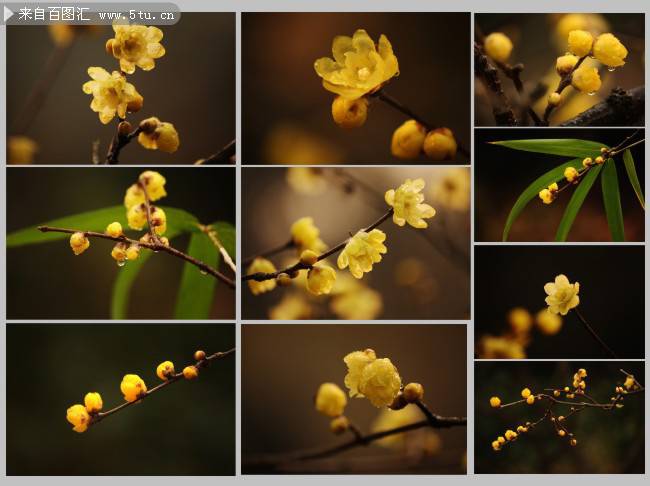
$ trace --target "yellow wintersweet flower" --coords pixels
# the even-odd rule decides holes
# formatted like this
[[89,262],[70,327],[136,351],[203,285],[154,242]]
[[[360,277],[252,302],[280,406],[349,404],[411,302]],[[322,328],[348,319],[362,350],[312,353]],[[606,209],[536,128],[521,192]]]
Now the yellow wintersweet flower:
[[537,326],[540,331],[544,334],[548,335],[552,335],[557,334],[560,330],[562,326],[563,322],[562,318],[557,314],[552,313],[546,308],[541,310],[537,313],[535,317]]
[[401,387],[401,378],[397,369],[388,358],[381,358],[373,361],[363,368],[359,384],[359,390],[361,394],[368,398],[373,405],[377,408],[390,405],[398,395]]
[[494,396],[490,398],[489,402],[491,407],[494,408],[499,408],[501,405],[501,400],[499,397],[495,396]]
[[[261,257],[256,257],[249,266],[247,273],[248,275],[256,273],[275,273],[277,270],[275,266],[271,261]],[[271,279],[259,282],[254,280],[248,280],[248,285],[250,290],[253,295],[257,295],[271,291],[276,287],[276,279]]]
[[289,320],[308,319],[312,317],[313,311],[312,307],[303,294],[292,293],[283,296],[280,302],[269,310],[269,318],[272,320]]
[[141,187],[137,184],[132,184],[127,190],[124,197],[124,205],[127,210],[134,206],[142,204],[145,201],[144,192]]
[[340,270],[349,266],[350,271],[355,278],[361,279],[364,273],[372,271],[373,264],[382,261],[382,254],[387,253],[387,248],[383,244],[386,238],[385,233],[378,229],[374,229],[368,233],[362,230],[358,231],[348,242],[345,247],[340,253],[337,260],[337,264]]
[[137,230],[141,230],[147,223],[146,208],[144,204],[138,204],[131,207],[127,210],[127,220],[128,226],[132,229]]
[[624,65],[628,51],[624,45],[611,33],[606,33],[598,36],[593,45],[593,53],[595,58],[602,63],[611,68],[618,67]]
[[67,421],[73,425],[73,430],[76,432],[81,433],[86,431],[88,427],[90,420],[90,416],[84,405],[79,404],[75,404],[67,409],[66,417]]
[[315,407],[317,411],[329,417],[335,418],[342,415],[347,404],[347,399],[345,394],[339,386],[333,383],[322,383],[317,392],[315,400]]
[[406,121],[395,130],[391,140],[391,152],[393,156],[402,159],[414,159],[418,157],[422,151],[426,137],[426,131],[425,127],[416,121],[411,119]]
[[140,252],[140,246],[136,244],[132,244],[127,248],[126,253],[127,260],[131,261],[135,260],[140,257],[139,256]]
[[436,213],[435,209],[429,205],[423,203],[425,197],[421,192],[425,185],[423,178],[419,178],[414,180],[408,179],[400,186],[395,190],[388,190],[385,194],[385,200],[388,205],[392,206],[394,210],[393,217],[393,222],[399,226],[403,226],[408,222],[412,227],[420,229],[427,228],[428,224],[424,219],[432,218]]
[[504,435],[507,441],[511,441],[516,439],[517,435],[517,433],[512,430],[507,430]]
[[573,182],[577,180],[579,176],[578,172],[574,167],[570,166],[566,168],[564,172],[564,176],[569,183]]
[[457,143],[452,131],[448,128],[442,127],[430,131],[426,136],[423,145],[423,149],[427,157],[435,161],[453,160],[456,156],[457,148]]
[[531,393],[532,393],[529,388],[524,388],[521,392],[521,397],[527,399],[530,395],[531,397]]
[[627,375],[627,376],[624,382],[624,387],[628,390],[632,389],[636,387],[636,381],[633,375]]
[[486,335],[481,337],[477,345],[478,356],[482,359],[526,359],[526,353],[523,345],[520,341],[510,337]]
[[38,151],[38,144],[31,138],[24,136],[7,136],[7,160],[9,164],[18,165],[26,165],[32,163],[35,155]]
[[126,262],[127,258],[126,249],[127,251],[127,246],[122,242],[116,244],[113,248],[111,252],[111,257],[116,260],[119,265],[122,266],[122,264]]
[[544,290],[548,296],[545,300],[551,313],[565,315],[567,314],[569,310],[578,306],[580,301],[578,295],[580,287],[578,282],[571,284],[565,275],[561,274],[556,277],[554,282],[544,284]]
[[128,374],[124,376],[122,381],[120,385],[120,389],[123,394],[125,401],[132,402],[137,400],[148,391],[145,383],[138,375],[132,374]]
[[175,374],[174,364],[170,361],[164,361],[158,365],[156,371],[156,375],[162,380],[167,380]]
[[90,106],[93,111],[98,113],[100,121],[104,124],[109,123],[116,115],[120,118],[125,118],[127,111],[131,112],[135,112],[142,108],[143,100],[142,96],[138,93],[133,85],[127,82],[125,76],[118,71],[113,71],[111,75],[104,69],[100,67],[90,67],[87,72],[92,79],[83,84],[82,88],[85,94],[93,94],[93,99]]
[[139,175],[139,180],[145,187],[147,195],[151,201],[156,201],[166,196],[167,194],[165,188],[166,178],[156,171],[146,171]]
[[166,215],[163,209],[156,206],[151,206],[151,224],[154,230],[157,235],[162,235],[166,232],[167,228],[167,222]]
[[514,45],[508,36],[500,32],[495,32],[490,34],[485,38],[484,43],[485,53],[494,60],[502,63],[506,62],[510,56]]
[[329,294],[336,280],[336,271],[331,267],[324,264],[316,264],[309,270],[307,278],[307,288],[309,292],[316,295]]
[[578,57],[570,54],[565,54],[565,55],[558,57],[556,61],[556,70],[560,76],[565,75],[572,71],[574,67],[578,61]]
[[428,193],[435,203],[456,211],[465,211],[469,209],[470,203],[470,195],[471,183],[469,170],[464,168],[450,168],[444,170],[441,177],[435,179]]
[[75,255],[79,255],[89,248],[90,244],[89,240],[84,233],[80,232],[76,232],[71,235],[70,240],[70,245]]
[[529,332],[532,326],[533,322],[532,316],[528,310],[521,307],[517,307],[510,310],[507,317],[509,324],[512,330],[516,334],[520,334]]
[[86,409],[89,413],[95,413],[100,411],[103,406],[103,402],[100,394],[96,392],[91,392],[86,394],[84,398],[84,402]]
[[157,117],[151,117],[140,123],[141,131],[138,136],[138,141],[145,149],[155,150],[157,149],[167,153],[172,153],[176,151],[180,144],[179,136],[173,124],[166,122],[161,122]]
[[342,319],[355,320],[374,320],[380,315],[383,309],[383,302],[381,294],[375,290],[361,286],[359,289],[346,292],[335,296],[330,302],[330,308],[332,312]]
[[122,225],[118,222],[113,222],[108,225],[105,231],[107,235],[115,238],[119,237],[123,235]]
[[579,57],[583,57],[590,54],[594,40],[591,33],[583,30],[574,30],[568,33],[568,46],[570,52]]
[[299,253],[309,249],[315,252],[319,253],[326,249],[326,245],[320,238],[320,231],[314,224],[313,218],[309,217],[303,217],[293,223],[290,230],[294,244],[297,248]]
[[193,365],[189,365],[191,366],[186,366],[182,371],[183,377],[188,380],[193,380],[197,378],[198,378],[199,373],[199,369],[195,366]]
[[364,29],[358,29],[352,37],[344,36],[338,36],[334,38],[332,45],[332,51],[334,59],[326,57],[315,60],[314,67],[317,73],[323,80],[323,88],[350,100],[359,98],[379,88],[393,77],[399,74],[398,60],[394,54],[390,43],[385,35],[381,35],[377,46]]
[[325,192],[328,186],[328,183],[323,174],[322,170],[318,168],[306,167],[291,167],[287,169],[286,180],[290,187],[298,193],[308,195],[319,195]]
[[149,71],[155,67],[155,60],[165,55],[165,48],[159,43],[163,37],[163,33],[158,27],[148,27],[141,25],[128,25],[114,24],[113,29],[115,33],[115,37],[108,40],[105,47],[107,52],[119,60],[121,70],[129,74],[133,74],[136,70],[136,66],[145,71]]
[[599,90],[602,84],[600,76],[596,68],[584,67],[579,67],[572,75],[572,86],[576,89],[584,93],[593,93]]
[[539,198],[543,201],[544,204],[551,204],[556,197],[557,192],[559,189],[557,183],[553,183],[546,188],[547,189],[543,189],[538,193]]
[[344,379],[344,384],[349,390],[350,397],[363,397],[363,396],[359,389],[363,369],[369,364],[377,359],[375,351],[371,349],[367,349],[363,351],[354,351],[345,356],[343,360],[347,366],[348,372]]

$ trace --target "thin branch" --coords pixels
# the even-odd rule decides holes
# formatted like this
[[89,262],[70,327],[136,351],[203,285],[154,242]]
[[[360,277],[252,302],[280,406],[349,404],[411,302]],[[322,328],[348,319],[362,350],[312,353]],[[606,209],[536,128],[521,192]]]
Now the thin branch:
[[291,239],[283,244],[261,252],[256,255],[246,258],[242,263],[243,266],[247,266],[251,264],[255,258],[260,257],[268,257],[282,252],[286,250],[294,248],[295,246],[293,239]]
[[[554,93],[561,94],[564,89],[570,85],[571,85],[572,79],[574,73],[580,66],[588,56],[584,56],[579,59],[570,71],[562,76]],[[553,105],[547,102],[547,106],[544,113],[543,118],[543,123],[548,126],[549,122],[549,118],[552,112],[556,107],[558,105]]]
[[642,139],[621,148],[613,151],[609,152],[610,157],[629,149],[635,146],[645,142],[645,138]]
[[596,332],[589,324],[576,307],[572,309],[579,319],[585,328],[592,336],[610,356],[614,359],[618,359],[617,355],[613,352],[609,346],[604,342]]
[[119,163],[119,157],[121,150],[135,138],[139,135],[142,130],[139,126],[131,132],[126,134],[121,134],[119,126],[125,120],[118,119],[118,123],[115,134],[110,144],[106,158],[106,164],[114,165]]
[[151,242],[149,243],[131,239],[124,236],[112,237],[104,233],[74,229],[62,228],[47,226],[40,226],[36,228],[42,232],[55,232],[71,234],[79,232],[84,234],[87,237],[101,238],[117,242],[127,243],[150,249],[155,252],[162,251],[174,256],[194,265],[203,272],[211,275],[224,283],[231,288],[235,289],[235,282],[210,266],[201,261],[170,246],[166,246],[159,242]]
[[[260,272],[242,276],[242,281],[254,280],[260,282],[267,280],[275,279],[282,273],[291,274],[300,270],[310,269],[314,265],[309,265],[299,261],[297,263],[282,270],[271,273],[266,273]],[[332,255],[342,250],[348,242],[350,238],[348,238],[334,247],[318,256],[317,262],[327,258]],[[360,231],[369,232],[381,225],[384,222],[393,215],[393,207],[391,209],[368,227]]]
[[152,220],[152,207],[151,203],[145,184],[140,180],[138,180],[137,184],[143,194],[146,216],[148,231],[151,238],[156,244],[162,244],[159,236],[155,230],[155,227]]
[[571,119],[561,123],[559,126],[567,127],[576,126],[644,126],[645,105],[644,86],[640,86],[626,91],[620,88],[614,88],[605,100],[595,105]]
[[[169,385],[183,379],[183,373],[181,372],[169,376],[166,380],[142,394],[138,399],[132,402],[125,402],[105,412],[101,412],[92,415],[89,425],[93,425],[103,420],[109,416],[126,408],[136,403],[140,403],[141,401]],[[196,362],[194,366],[199,369],[207,367],[211,362],[225,357],[235,352],[237,348],[233,348],[224,352],[218,352],[208,356],[202,360]]]
[[204,159],[197,160],[194,165],[211,165],[231,163],[233,162],[232,158],[236,155],[236,140],[233,139],[218,152]]
[[492,95],[490,100],[495,121],[498,126],[516,126],[518,124],[509,100],[504,91],[496,69],[485,54],[480,44],[474,41],[474,65],[475,75],[481,80]]
[[214,245],[220,252],[224,261],[231,269],[235,274],[237,271],[236,266],[233,260],[221,242],[218,236],[218,232],[212,226],[208,225],[203,225],[199,224],[198,226],[201,231],[207,235]]

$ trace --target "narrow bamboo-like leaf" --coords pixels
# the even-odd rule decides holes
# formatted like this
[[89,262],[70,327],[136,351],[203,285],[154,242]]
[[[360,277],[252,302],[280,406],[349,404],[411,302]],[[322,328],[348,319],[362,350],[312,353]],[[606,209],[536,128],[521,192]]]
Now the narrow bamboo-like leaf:
[[[208,319],[214,299],[216,280],[213,276],[202,274],[197,267],[189,263],[185,263],[176,302],[175,319],[192,319],[201,320]],[[209,265],[217,268],[220,258],[220,253],[206,233],[197,233],[191,235],[187,253]]]
[[534,181],[523,191],[514,204],[509,214],[504,227],[502,240],[507,241],[510,230],[513,224],[518,217],[530,201],[538,197],[539,191],[547,187],[547,186],[564,178],[564,170],[570,166],[579,169],[582,165],[582,159],[573,159],[547,172]]
[[582,179],[576,188],[566,208],[557,230],[555,238],[555,241],[561,242],[565,242],[574,221],[583,203],[601,170],[603,165],[597,165],[590,170]]
[[[42,225],[90,231],[104,231],[107,225],[114,221],[120,222],[127,232],[126,211],[124,206],[119,205],[77,214],[53,220],[12,232],[6,237],[6,244],[8,248],[25,245],[43,243],[70,238],[70,234],[51,232],[43,233],[36,228]],[[167,207],[162,207],[167,217],[167,237],[171,238],[185,232],[198,231],[196,217],[182,209]]]
[[220,221],[211,224],[210,227],[216,232],[220,242],[231,257],[231,258],[236,259],[236,228],[229,222]]
[[629,149],[626,149],[623,154],[623,159],[627,174],[630,182],[641,205],[644,210],[645,208],[644,195],[638,178],[633,157]]
[[130,291],[136,279],[145,263],[154,253],[147,250],[141,250],[140,257],[134,261],[130,261],[124,266],[120,268],[113,286],[111,300],[111,306],[110,313],[112,319],[127,319],[128,308],[130,297]]
[[585,158],[588,157],[594,157],[600,154],[600,149],[607,145],[593,141],[578,139],[528,139],[526,140],[513,140],[490,142],[490,143],[507,147],[516,150],[554,155]]
[[621,205],[619,187],[616,166],[614,160],[610,158],[605,163],[602,171],[601,182],[604,206],[608,224],[613,241],[620,242],[625,240],[623,214]]

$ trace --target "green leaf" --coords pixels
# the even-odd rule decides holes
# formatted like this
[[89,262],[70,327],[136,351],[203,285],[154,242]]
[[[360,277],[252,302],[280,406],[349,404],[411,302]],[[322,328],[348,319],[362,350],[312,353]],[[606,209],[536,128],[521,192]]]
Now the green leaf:
[[642,207],[645,211],[645,206],[644,197],[636,171],[635,164],[633,157],[629,149],[624,151],[623,160],[629,180]]
[[112,319],[126,319],[127,317],[130,293],[133,284],[144,264],[154,253],[147,250],[142,250],[138,259],[133,261],[129,261],[126,265],[120,268],[113,286],[111,301],[111,306],[110,310]]
[[604,165],[601,177],[601,184],[605,211],[611,235],[613,240],[618,242],[625,241],[624,224],[622,209],[621,205],[619,188],[616,165],[613,159],[609,158]]
[[229,255],[234,259],[236,258],[236,231],[234,226],[230,222],[219,221],[221,222],[216,222],[209,225],[217,234],[219,240]]
[[[124,228],[127,228],[125,207],[120,205],[77,214],[53,220],[12,232],[6,237],[6,244],[8,248],[32,244],[37,244],[67,239],[71,236],[65,233],[49,232],[43,233],[38,230],[37,226],[49,226],[90,231],[104,231],[107,225],[114,221],[120,222]],[[195,216],[181,209],[168,207],[163,207],[167,217],[167,231],[166,236],[170,239],[182,233],[198,231],[197,220]]]
[[607,146],[599,142],[577,139],[530,139],[526,140],[513,140],[490,142],[492,144],[504,146],[512,149],[530,152],[573,157],[594,157],[600,154],[600,149]]
[[600,172],[603,166],[598,165],[593,167],[582,178],[575,190],[566,208],[557,230],[555,238],[556,242],[565,242],[574,221],[584,201]]
[[[175,313],[175,319],[192,319],[201,320],[208,319],[214,298],[216,279],[211,276],[202,274],[197,267],[189,263],[185,263],[176,302]],[[187,253],[197,259],[215,268],[217,267],[220,259],[220,253],[206,233],[193,233],[190,238]]]
[[571,160],[547,172],[531,183],[522,193],[516,201],[511,210],[506,221],[503,233],[502,241],[507,241],[510,230],[513,224],[518,217],[530,201],[538,196],[538,192],[554,182],[557,182],[564,178],[564,170],[568,167],[573,167],[579,170],[582,166],[582,158]]

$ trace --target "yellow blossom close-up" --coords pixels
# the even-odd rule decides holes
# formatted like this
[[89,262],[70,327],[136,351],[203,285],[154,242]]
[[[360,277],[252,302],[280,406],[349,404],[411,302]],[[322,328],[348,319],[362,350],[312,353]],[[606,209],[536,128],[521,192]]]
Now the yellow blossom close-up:
[[[277,271],[275,265],[269,260],[261,257],[257,257],[252,261],[247,270],[247,274],[262,273],[273,273]],[[248,280],[248,285],[250,290],[253,295],[257,295],[271,291],[276,288],[276,279],[269,279],[260,282],[253,280]]]
[[128,374],[124,376],[120,385],[120,389],[124,396],[124,399],[128,402],[132,402],[137,400],[147,392],[147,388],[145,383],[138,375],[132,374]]
[[152,70],[155,66],[155,60],[165,55],[165,49],[160,43],[163,37],[163,33],[158,27],[149,27],[141,25],[132,25],[114,24],[113,29],[115,34],[114,38],[108,40],[105,47],[107,52],[119,60],[120,67],[121,71],[132,75],[136,70],[136,66],[145,71]]
[[317,392],[315,400],[315,407],[317,411],[329,417],[335,418],[342,415],[347,404],[347,398],[343,390],[336,384],[327,382],[320,385]]
[[315,226],[313,218],[309,217],[303,217],[294,222],[291,227],[290,231],[292,238],[294,244],[300,253],[306,250],[310,250],[319,253],[325,250],[327,246],[320,238],[320,232],[319,228]]
[[83,84],[82,88],[85,94],[93,94],[93,99],[90,106],[93,111],[98,113],[100,121],[104,124],[109,123],[116,115],[120,118],[125,118],[127,112],[135,112],[140,110],[143,103],[143,99],[132,84],[127,82],[125,76],[118,71],[113,71],[112,74],[100,67],[90,67],[87,74],[93,79]]
[[617,37],[610,33],[605,33],[598,36],[594,42],[593,47],[593,56],[599,61],[610,68],[616,68],[624,65],[628,52],[627,48],[623,45]]
[[572,284],[565,275],[561,274],[556,277],[554,282],[549,282],[544,285],[544,290],[547,295],[545,300],[551,313],[565,315],[572,309],[578,306],[580,302],[578,294],[580,289],[578,281]]
[[329,294],[336,280],[336,273],[334,269],[328,265],[320,263],[315,265],[308,271],[307,282],[307,288],[312,294],[316,295]]
[[494,32],[485,37],[484,43],[485,53],[494,60],[502,63],[506,62],[510,56],[513,48],[513,44],[509,37],[503,33],[499,32]]
[[362,278],[364,273],[370,272],[373,268],[373,264],[380,262],[383,254],[387,253],[387,248],[383,243],[386,239],[386,234],[379,229],[374,229],[369,232],[361,230],[349,239],[345,247],[340,253],[337,260],[337,264],[340,270],[349,267],[351,274],[358,279]]
[[395,157],[408,160],[417,158],[422,152],[427,133],[425,127],[415,120],[410,119],[405,122],[394,131],[391,141],[391,152]]
[[172,153],[178,150],[180,143],[178,132],[172,123],[167,122],[163,122],[153,117],[141,123],[142,130],[138,135],[138,141],[144,148],[152,150],[159,150],[168,153]]
[[402,382],[398,371],[389,358],[379,358],[369,363],[362,369],[359,385],[359,390],[361,394],[368,398],[375,407],[381,407],[390,405],[397,396],[400,390]]
[[162,380],[166,380],[175,374],[174,364],[170,361],[164,361],[157,366],[156,371],[156,375]]
[[84,400],[84,404],[88,413],[96,413],[100,411],[103,407],[103,403],[102,398],[100,394],[96,392],[90,392],[85,395]]
[[586,94],[594,93],[600,89],[602,82],[598,70],[594,67],[581,67],[572,73],[572,86],[576,89]]
[[568,48],[571,53],[579,57],[583,57],[589,55],[592,49],[593,41],[594,43],[593,35],[589,32],[582,30],[574,30],[568,33]]
[[66,417],[67,421],[73,425],[73,430],[76,432],[81,433],[86,431],[88,427],[90,420],[90,416],[85,406],[80,404],[75,404],[67,409]]
[[363,397],[362,393],[360,392],[359,387],[363,370],[367,365],[377,359],[375,351],[371,349],[367,349],[363,351],[354,351],[345,356],[343,360],[347,366],[348,372],[344,379],[345,386],[349,389],[349,393],[350,397]]
[[84,233],[80,232],[76,232],[71,235],[70,240],[70,246],[73,251],[75,255],[79,255],[89,248],[90,244],[89,240]]
[[408,179],[395,190],[390,188],[385,194],[385,201],[389,206],[393,207],[393,222],[399,226],[403,226],[407,223],[413,227],[420,229],[427,228],[428,224],[425,220],[433,217],[436,213],[435,209],[431,206],[424,203],[424,195],[421,191],[425,188],[425,183],[422,177],[414,180]]

